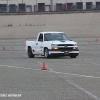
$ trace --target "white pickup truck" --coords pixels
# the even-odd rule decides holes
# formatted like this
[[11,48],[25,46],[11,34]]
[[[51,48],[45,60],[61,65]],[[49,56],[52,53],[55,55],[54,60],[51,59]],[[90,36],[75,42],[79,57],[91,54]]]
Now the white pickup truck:
[[70,58],[75,58],[77,57],[79,53],[79,49],[78,48],[77,43],[69,39],[64,32],[40,32],[38,35],[36,40],[31,40],[33,41],[27,40],[26,43],[26,51],[28,55],[29,58],[34,58],[35,55],[40,55],[45,57],[46,58],[53,57],[58,56],[56,57],[66,56],[70,56]]

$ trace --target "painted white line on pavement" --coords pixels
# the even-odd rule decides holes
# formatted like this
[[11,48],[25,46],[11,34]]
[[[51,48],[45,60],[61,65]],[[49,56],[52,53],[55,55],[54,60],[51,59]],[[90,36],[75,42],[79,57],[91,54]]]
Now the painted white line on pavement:
[[[89,78],[100,79],[100,77],[90,76],[77,74],[67,73],[54,71],[52,68],[48,67],[48,68],[51,70],[47,72],[50,72],[58,74],[62,74],[74,76],[83,77]],[[40,62],[39,61],[39,63],[40,63]]]
[[[100,79],[100,77],[90,76],[77,74],[67,73],[54,71],[53,69],[47,66],[47,68],[50,70],[44,70],[42,71],[46,71],[57,74],[63,74],[72,76],[81,77],[92,78],[96,79]],[[12,66],[4,65],[0,65],[0,66],[4,66],[10,68],[18,68],[28,70],[30,69],[35,70],[42,70],[40,69],[36,69],[30,68],[20,67]],[[42,64],[40,61],[39,64]]]
[[81,87],[68,80],[66,80],[67,83],[73,86],[84,93],[92,99],[96,100],[100,100],[100,98],[99,98],[88,91]]
[[29,57],[27,55],[23,54],[24,57]]
[[[90,76],[77,74],[67,73],[54,71],[52,68],[47,66],[48,67],[50,71],[47,72],[50,72],[58,74],[61,73],[59,74],[64,74],[73,76],[84,77],[89,78],[100,79],[100,77]],[[39,62],[40,64],[42,63],[40,62]]]
[[98,66],[99,65],[100,67],[100,64],[98,64],[88,60],[83,60],[87,62]]
[[100,79],[100,77],[89,76],[85,75],[76,74],[68,73],[61,72],[51,71],[47,71],[50,72],[58,74],[60,73],[61,74],[69,75],[79,77],[84,77],[89,78]]
[[[46,65],[49,70],[46,71],[58,74],[63,74],[68,75],[81,77],[92,78],[96,79],[100,78],[100,77],[90,76],[77,74],[67,73],[54,71],[51,67],[49,67]],[[39,64],[42,64],[40,61]]]
[[8,66],[6,65],[0,65],[1,67],[4,66]]
[[26,69],[37,70],[42,70],[40,69],[36,69],[30,68],[20,67],[12,66],[4,65],[0,65],[1,66],[11,68],[15,68],[24,69],[28,70]]

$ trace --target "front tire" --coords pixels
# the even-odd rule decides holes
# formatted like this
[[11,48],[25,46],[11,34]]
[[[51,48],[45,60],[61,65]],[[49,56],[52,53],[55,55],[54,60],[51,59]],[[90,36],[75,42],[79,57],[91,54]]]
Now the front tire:
[[32,53],[31,47],[28,47],[28,57],[30,58],[34,58],[35,54],[34,56]]
[[45,58],[49,58],[50,57],[48,48],[45,48],[44,51],[44,56]]
[[70,58],[76,58],[78,55],[79,54],[70,54]]

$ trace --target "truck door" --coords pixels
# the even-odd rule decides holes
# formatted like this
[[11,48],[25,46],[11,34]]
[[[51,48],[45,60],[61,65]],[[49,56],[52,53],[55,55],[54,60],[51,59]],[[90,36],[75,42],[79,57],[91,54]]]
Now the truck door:
[[39,36],[37,41],[36,42],[36,53],[39,54],[43,54],[43,36],[42,32]]

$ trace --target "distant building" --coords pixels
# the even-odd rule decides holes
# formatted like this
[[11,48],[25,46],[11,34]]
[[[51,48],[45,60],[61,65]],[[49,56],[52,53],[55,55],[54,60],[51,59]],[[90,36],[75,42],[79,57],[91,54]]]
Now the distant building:
[[18,12],[26,12],[26,4],[24,3],[20,3],[22,4],[18,4]]
[[0,12],[7,12],[7,4],[0,4]]
[[16,12],[16,8],[17,8],[16,4],[9,4],[9,12],[11,13],[15,13]]
[[26,5],[26,12],[32,12],[32,5]]

